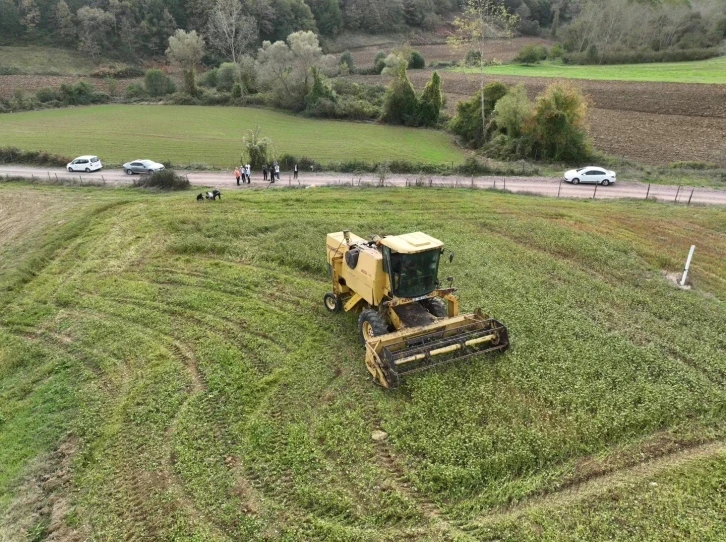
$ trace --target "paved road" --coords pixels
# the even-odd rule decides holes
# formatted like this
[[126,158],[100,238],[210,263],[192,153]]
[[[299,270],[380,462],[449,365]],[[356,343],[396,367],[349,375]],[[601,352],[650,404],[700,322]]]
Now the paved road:
[[[552,197],[609,199],[622,198],[645,199],[646,195],[651,199],[683,203],[726,205],[726,190],[658,185],[649,185],[633,181],[620,181],[615,185],[606,187],[589,185],[571,185],[554,178],[536,177],[469,177],[414,175],[396,175],[388,176],[385,181],[386,186],[413,186],[420,184],[442,187],[469,187],[505,189],[517,193],[528,193]],[[291,185],[318,186],[352,184],[379,184],[379,179],[374,175],[361,175],[301,172],[299,183],[291,179],[289,174],[283,175],[280,181],[272,185],[261,180],[261,175],[253,176],[252,184],[237,188],[232,172],[189,171],[180,173],[187,175],[193,185],[231,190],[254,188],[278,187]],[[47,168],[16,166],[0,166],[0,176],[35,178],[41,180],[80,180],[84,182],[118,185],[128,185],[135,177],[129,177],[121,170],[105,170],[88,174],[84,173],[69,173],[61,168]]]

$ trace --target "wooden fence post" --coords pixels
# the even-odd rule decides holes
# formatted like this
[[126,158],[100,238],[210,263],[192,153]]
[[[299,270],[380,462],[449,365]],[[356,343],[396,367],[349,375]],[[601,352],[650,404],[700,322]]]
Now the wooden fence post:
[[688,200],[687,204],[689,207],[692,199],[693,193],[694,195],[695,188],[693,188],[690,195]]
[[650,182],[648,185],[647,192],[645,198],[647,200],[649,196],[649,193],[651,186]]
[[678,197],[680,192],[681,186],[680,184],[678,187],[674,201],[674,203],[677,203],[678,201]]
[[557,197],[559,200],[560,196],[560,195],[562,184],[562,182],[564,181],[560,180]]

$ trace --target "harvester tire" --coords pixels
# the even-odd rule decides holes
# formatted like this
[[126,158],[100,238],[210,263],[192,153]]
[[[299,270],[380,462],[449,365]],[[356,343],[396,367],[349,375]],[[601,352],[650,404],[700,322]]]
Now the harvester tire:
[[323,300],[325,308],[329,311],[335,313],[340,311],[342,307],[341,301],[332,293],[326,293]]
[[362,344],[366,345],[366,340],[376,336],[384,335],[388,333],[388,325],[380,313],[374,310],[366,309],[361,312],[358,320],[359,336]]
[[438,318],[443,318],[448,317],[448,308],[446,303],[440,298],[437,297],[426,300],[425,307],[429,313]]

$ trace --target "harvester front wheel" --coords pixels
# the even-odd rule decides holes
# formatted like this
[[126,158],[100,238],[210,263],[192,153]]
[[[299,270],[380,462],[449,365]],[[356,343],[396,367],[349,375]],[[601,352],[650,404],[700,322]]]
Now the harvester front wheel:
[[364,346],[366,344],[366,340],[378,336],[383,335],[388,333],[388,326],[384,318],[377,311],[366,309],[361,312],[358,321],[359,334],[361,342]]
[[327,310],[334,313],[340,311],[342,307],[340,300],[332,293],[326,293],[323,300],[325,306]]
[[426,300],[425,307],[429,313],[438,318],[443,318],[448,316],[448,308],[446,302],[440,298],[434,297]]

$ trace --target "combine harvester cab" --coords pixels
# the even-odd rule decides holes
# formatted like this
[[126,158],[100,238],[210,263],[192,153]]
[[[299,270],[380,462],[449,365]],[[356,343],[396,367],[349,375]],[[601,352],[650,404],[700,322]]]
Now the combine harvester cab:
[[325,294],[324,306],[333,313],[341,310],[359,312],[358,324],[360,337],[366,349],[366,366],[376,382],[386,388],[396,388],[400,383],[401,377],[479,354],[506,350],[509,345],[507,329],[502,323],[485,315],[478,308],[473,314],[459,315],[455,288],[442,288],[438,278],[438,265],[445,248],[442,242],[421,232],[398,236],[374,237],[370,242],[346,231],[329,234],[326,242],[327,260],[333,284],[333,292]]

